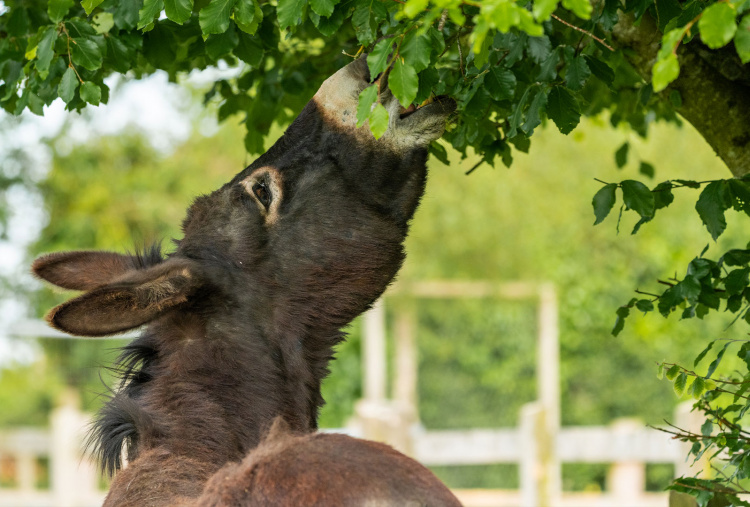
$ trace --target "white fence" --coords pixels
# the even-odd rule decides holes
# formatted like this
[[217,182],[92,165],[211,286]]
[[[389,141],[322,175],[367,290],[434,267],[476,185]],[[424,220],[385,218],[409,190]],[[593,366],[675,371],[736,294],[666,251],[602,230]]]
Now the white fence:
[[[385,314],[381,303],[366,315],[363,349],[364,399],[358,403],[347,433],[388,443],[428,466],[502,464],[513,464],[519,467],[520,489],[513,491],[485,490],[457,490],[457,494],[467,507],[653,507],[667,507],[668,495],[662,492],[646,492],[646,465],[651,464],[673,464],[677,475],[696,472],[688,469],[686,459],[689,448],[669,436],[633,421],[620,421],[608,427],[560,427],[558,326],[556,293],[550,284],[466,282],[428,282],[395,287],[389,294],[416,299],[433,298],[491,298],[534,301],[537,305],[537,400],[523,407],[517,428],[428,431],[420,427],[417,409],[417,324],[413,305],[395,305],[393,331],[394,347],[392,393],[388,396]],[[0,507],[81,507],[100,504],[104,496],[92,463],[81,457],[81,434],[88,418],[71,408],[59,408],[53,416],[50,431],[34,430],[0,431],[0,468],[4,461],[11,463],[15,477],[13,489],[0,489]],[[562,491],[562,464],[591,463],[608,465],[606,491],[581,493]],[[702,421],[696,419],[688,403],[678,409],[673,420],[678,426],[698,432]],[[14,335],[57,337],[39,322],[25,322],[15,326]],[[49,490],[37,489],[36,463],[39,458],[49,459]]]
[[[93,463],[84,457],[82,451],[85,432],[90,420],[87,415],[70,406],[62,406],[52,413],[49,430],[33,428],[23,428],[0,431],[0,463],[5,463],[4,479],[9,479],[14,485],[9,488],[0,488],[0,507],[85,507],[101,505],[105,494],[99,487],[99,475]],[[48,483],[48,487],[39,487],[42,482]],[[39,463],[47,463],[43,468]]]
[[[0,460],[12,464],[14,488],[0,488],[0,507],[84,507],[101,505],[104,496],[97,473],[92,463],[82,456],[82,438],[89,421],[87,416],[70,407],[60,407],[53,412],[50,429],[15,429],[0,432]],[[672,463],[678,473],[688,472],[686,460],[687,448],[666,434],[645,427],[636,421],[624,420],[607,427],[570,427],[561,429],[555,451],[561,463],[609,463],[606,491],[599,493],[563,492],[550,500],[549,505],[564,507],[666,507],[668,503],[667,493],[645,493],[646,465],[650,463]],[[456,490],[458,495],[467,507],[497,507],[506,506],[529,507],[542,504],[539,494],[538,479],[545,460],[545,451],[539,439],[539,425],[542,420],[540,405],[533,403],[523,408],[518,428],[508,429],[476,429],[461,431],[428,431],[414,427],[409,437],[412,455],[427,466],[509,463],[519,465],[521,482],[519,491],[479,490]],[[678,409],[675,418],[678,425],[693,426],[688,403]],[[40,459],[49,462],[49,488],[40,490]],[[350,428],[347,433],[360,433],[356,428]]]

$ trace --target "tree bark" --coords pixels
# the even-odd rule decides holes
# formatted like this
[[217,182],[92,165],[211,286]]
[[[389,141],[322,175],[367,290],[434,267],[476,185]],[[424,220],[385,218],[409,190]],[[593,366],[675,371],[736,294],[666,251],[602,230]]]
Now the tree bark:
[[[682,104],[676,110],[683,118],[694,126],[724,162],[736,178],[750,172],[750,87],[747,80],[748,66],[740,63],[734,66],[725,64],[727,60],[724,55],[708,50],[694,39],[691,43],[681,45],[678,51],[681,75],[662,93],[665,97],[674,89],[681,94]],[[653,19],[647,14],[643,16],[640,23],[636,25],[632,14],[621,13],[619,22],[615,27],[612,34],[617,45],[622,48],[628,61],[647,82],[651,82],[651,69],[655,61],[662,36]],[[717,54],[716,62],[706,57]],[[724,56],[720,64],[715,63]]]

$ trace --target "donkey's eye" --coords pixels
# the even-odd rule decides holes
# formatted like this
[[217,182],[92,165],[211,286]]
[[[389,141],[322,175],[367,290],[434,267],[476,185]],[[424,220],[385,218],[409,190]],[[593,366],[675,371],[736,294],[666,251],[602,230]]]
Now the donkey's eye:
[[252,186],[252,191],[255,196],[261,203],[267,210],[271,203],[271,194],[269,190],[267,185],[263,182],[257,182]]

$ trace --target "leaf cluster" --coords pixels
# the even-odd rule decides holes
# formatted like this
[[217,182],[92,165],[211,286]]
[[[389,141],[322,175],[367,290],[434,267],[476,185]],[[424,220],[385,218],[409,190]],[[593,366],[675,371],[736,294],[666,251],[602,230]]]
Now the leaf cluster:
[[[626,61],[604,41],[618,18],[618,8],[628,12],[634,7],[609,0],[594,7],[586,0],[485,1],[451,0],[277,0],[82,0],[51,0],[34,4],[12,0],[0,17],[0,106],[15,115],[27,109],[37,114],[59,96],[71,111],[108,102],[110,91],[105,79],[116,72],[137,78],[163,70],[174,80],[194,70],[223,65],[235,70],[231,77],[217,79],[206,93],[206,101],[217,101],[220,121],[240,113],[247,132],[245,147],[251,154],[263,151],[263,140],[274,122],[283,124],[296,114],[324,78],[362,52],[366,52],[373,79],[388,72],[388,87],[405,108],[417,107],[433,96],[450,96],[458,101],[460,113],[446,137],[464,155],[470,146],[490,165],[499,157],[508,166],[512,161],[512,149],[528,152],[531,134],[542,121],[549,118],[566,135],[576,127],[582,115],[610,109],[613,124],[627,123],[644,136],[651,118],[675,119],[670,104],[662,104]],[[357,116],[359,125],[367,123],[376,137],[384,133],[389,117],[379,101],[379,82],[362,92]],[[445,151],[433,146],[433,153],[445,161]]]

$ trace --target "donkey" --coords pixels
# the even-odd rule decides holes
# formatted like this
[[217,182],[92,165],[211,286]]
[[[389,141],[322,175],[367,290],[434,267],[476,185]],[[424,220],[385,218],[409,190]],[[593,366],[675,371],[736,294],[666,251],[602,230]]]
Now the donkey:
[[456,107],[452,99],[439,99],[423,107],[404,109],[384,86],[387,76],[382,77],[380,101],[391,113],[387,133],[376,141],[367,128],[356,128],[357,99],[371,79],[363,57],[330,76],[277,143],[216,192],[197,198],[187,212],[175,251],[165,257],[157,246],[135,255],[88,251],[48,254],[33,262],[35,275],[60,287],[85,292],[51,310],[46,319],[55,328],[78,336],[104,336],[144,326],[143,334],[124,348],[117,362],[121,384],[98,414],[88,441],[105,472],[115,476],[104,506],[377,505],[461,505],[446,487],[426,468],[387,446],[340,435],[316,434],[318,411],[323,403],[320,388],[335,346],[345,338],[341,329],[373,304],[395,276],[404,259],[403,240],[425,186],[428,144],[442,135],[446,119]]

